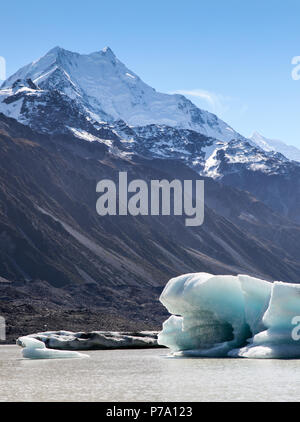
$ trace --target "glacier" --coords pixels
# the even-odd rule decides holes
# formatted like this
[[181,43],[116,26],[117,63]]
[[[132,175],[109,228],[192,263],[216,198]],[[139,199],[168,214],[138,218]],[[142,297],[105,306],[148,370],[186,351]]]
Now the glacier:
[[277,281],[271,282],[246,275],[233,276],[229,275],[214,275],[202,272],[183,275],[170,280],[161,295],[160,300],[172,315],[163,325],[163,329],[158,336],[158,344],[168,347],[171,351],[172,356],[259,358],[300,358],[300,285]]
[[88,355],[84,354],[74,351],[56,350],[48,349],[45,344],[41,341],[31,337],[27,336],[23,336],[18,339],[16,343],[23,348],[22,350],[22,354],[24,358],[33,359],[49,359],[72,358],[82,358],[89,357]]

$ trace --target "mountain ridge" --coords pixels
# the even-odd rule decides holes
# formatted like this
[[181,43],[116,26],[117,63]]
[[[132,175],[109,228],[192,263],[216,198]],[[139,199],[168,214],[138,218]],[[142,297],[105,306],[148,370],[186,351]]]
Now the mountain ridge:
[[274,139],[267,138],[260,134],[259,132],[255,131],[249,138],[251,140],[265,151],[274,151],[279,152],[291,160],[300,161],[300,149],[295,146],[286,144],[282,141]]
[[236,132],[227,124],[221,120],[215,115],[197,108],[192,102],[182,95],[160,93],[142,81],[137,75],[118,60],[109,47],[98,52],[82,55],[57,47],[52,49],[43,57],[27,65],[8,78],[2,85],[1,90],[6,90],[18,80],[30,79],[42,89],[58,89],[66,94],[75,101],[79,101],[91,118],[99,122],[104,121],[110,123],[117,120],[123,120],[130,126],[145,126],[151,124],[160,124],[178,128],[195,130],[207,136],[229,140],[234,136],[241,138],[241,135]]

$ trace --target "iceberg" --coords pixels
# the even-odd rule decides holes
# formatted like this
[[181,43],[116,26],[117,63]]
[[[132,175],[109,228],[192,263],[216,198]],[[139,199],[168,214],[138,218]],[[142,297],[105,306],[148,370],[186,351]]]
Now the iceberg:
[[128,332],[99,331],[85,332],[55,331],[49,331],[28,335],[26,338],[37,340],[45,344],[47,348],[59,350],[75,350],[79,351],[90,350],[120,349],[135,348],[149,348],[162,347],[157,344],[157,338],[158,332],[152,331]]
[[74,351],[67,351],[47,349],[45,344],[43,342],[25,335],[24,337],[20,337],[17,341],[17,345],[21,346],[23,348],[22,353],[24,358],[35,359],[48,359],[69,358],[84,358],[90,356]]
[[172,315],[163,325],[163,329],[158,336],[158,344],[169,347],[173,356],[217,357],[268,358],[300,358],[300,285],[281,282],[271,282],[246,275],[233,276],[229,275],[214,275],[206,273],[192,273],[173,278],[169,281],[161,295],[160,300]]

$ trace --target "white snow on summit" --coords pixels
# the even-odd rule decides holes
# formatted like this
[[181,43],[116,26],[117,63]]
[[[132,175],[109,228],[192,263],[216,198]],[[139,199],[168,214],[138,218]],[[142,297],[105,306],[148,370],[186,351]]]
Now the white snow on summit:
[[244,170],[257,171],[267,174],[281,174],[287,172],[289,165],[288,160],[279,151],[291,159],[300,161],[300,151],[277,141],[270,141],[256,133],[249,139],[243,137],[215,115],[199,108],[182,95],[160,93],[145,83],[133,72],[120,62],[109,47],[91,54],[79,54],[55,47],[44,56],[22,68],[4,82],[0,90],[0,112],[19,121],[42,133],[71,133],[76,137],[88,142],[100,142],[108,147],[109,151],[120,156],[129,156],[136,154],[148,157],[175,159],[181,160],[200,174],[220,180],[226,174],[232,174]]
[[191,129],[207,136],[226,141],[242,137],[224,122],[213,114],[199,109],[190,101],[182,95],[160,93],[142,81],[135,73],[130,70],[117,58],[109,47],[97,52],[86,55],[72,52],[56,47],[48,52],[45,56],[22,68],[4,82],[1,88],[9,88],[18,80],[30,79],[39,87],[44,90],[58,90],[82,106],[90,117],[98,121],[112,121],[123,120],[130,126],[145,126],[151,124],[159,124],[184,129]]
[[300,163],[300,149],[294,146],[285,144],[285,143],[279,140],[269,139],[263,136],[259,133],[255,131],[249,139],[265,151],[274,151],[279,152],[291,160],[299,161]]

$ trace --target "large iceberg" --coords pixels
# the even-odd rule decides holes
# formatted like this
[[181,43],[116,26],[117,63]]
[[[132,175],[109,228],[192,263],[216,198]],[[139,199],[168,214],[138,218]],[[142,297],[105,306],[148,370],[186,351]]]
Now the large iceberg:
[[171,349],[173,356],[226,357],[265,358],[300,358],[300,285],[280,282],[270,282],[245,275],[232,276],[226,275],[217,276],[206,273],[196,273],[183,275],[170,280],[159,299],[172,315],[163,325],[163,329],[158,338],[158,343]]

